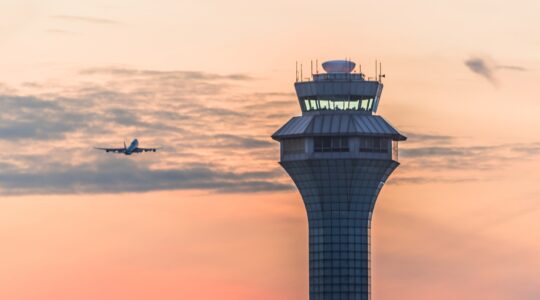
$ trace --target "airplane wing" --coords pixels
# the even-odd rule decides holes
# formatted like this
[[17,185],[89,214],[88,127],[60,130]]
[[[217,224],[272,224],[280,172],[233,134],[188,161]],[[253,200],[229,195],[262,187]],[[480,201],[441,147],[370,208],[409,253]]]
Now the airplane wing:
[[106,152],[123,153],[124,153],[126,149],[124,148],[99,148],[95,147],[95,149],[102,150],[106,151]]
[[161,149],[159,148],[140,148],[138,147],[134,149],[133,152],[137,153],[146,152],[157,152],[158,149]]

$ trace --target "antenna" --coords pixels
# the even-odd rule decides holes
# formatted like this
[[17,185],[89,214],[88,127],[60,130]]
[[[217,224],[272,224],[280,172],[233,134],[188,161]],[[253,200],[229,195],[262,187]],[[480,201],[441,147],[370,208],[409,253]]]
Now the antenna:
[[318,67],[319,63],[318,65],[318,59],[316,59],[316,74],[319,74]]
[[313,62],[314,61],[310,60],[310,72],[312,76],[313,74]]
[[298,61],[296,61],[295,64],[296,64],[295,68],[296,72],[296,82],[298,82]]
[[385,78],[385,74],[382,74],[382,64],[383,63],[379,62],[379,82],[383,83],[382,82],[382,78]]
[[378,76],[377,71],[377,60],[375,60],[375,75],[374,79],[377,80]]
[[303,81],[303,66],[304,65],[300,64],[300,81]]
[[382,74],[382,64],[379,60],[379,82],[381,82]]

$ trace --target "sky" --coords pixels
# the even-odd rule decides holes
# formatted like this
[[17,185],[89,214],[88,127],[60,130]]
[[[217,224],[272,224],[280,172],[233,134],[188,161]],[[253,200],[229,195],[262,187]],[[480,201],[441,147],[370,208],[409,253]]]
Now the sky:
[[[121,299],[308,299],[307,221],[301,197],[278,163],[279,145],[269,138],[282,124],[301,113],[293,89],[296,61],[308,75],[310,62],[349,58],[362,65],[362,72],[373,77],[375,60],[382,61],[385,87],[378,112],[409,138],[400,144],[400,164],[379,195],[372,226],[372,294],[374,300],[411,300],[451,299],[530,300],[539,298],[540,203],[540,153],[539,118],[540,22],[537,17],[540,5],[537,1],[333,1],[174,1],[162,0],[72,1],[2,0],[0,10],[0,176],[0,298],[16,300]],[[136,137],[142,147],[163,147],[159,152],[128,157],[97,152],[93,147],[120,146]]]

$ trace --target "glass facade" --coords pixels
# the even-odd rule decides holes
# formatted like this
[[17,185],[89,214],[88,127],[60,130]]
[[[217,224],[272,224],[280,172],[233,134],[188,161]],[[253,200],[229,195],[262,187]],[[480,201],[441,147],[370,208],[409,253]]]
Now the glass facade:
[[281,161],[282,165],[294,181],[302,195],[308,215],[309,229],[310,300],[337,300],[345,299],[370,300],[370,232],[371,216],[377,196],[384,183],[398,163],[391,160],[361,159],[324,159],[322,160],[303,160]]

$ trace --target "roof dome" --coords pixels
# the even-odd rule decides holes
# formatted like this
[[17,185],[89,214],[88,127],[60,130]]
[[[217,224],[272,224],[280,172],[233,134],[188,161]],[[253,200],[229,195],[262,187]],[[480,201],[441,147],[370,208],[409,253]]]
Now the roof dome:
[[329,61],[322,63],[322,65],[323,69],[328,73],[351,73],[354,69],[356,65],[354,62],[346,60],[331,60],[333,61]]

